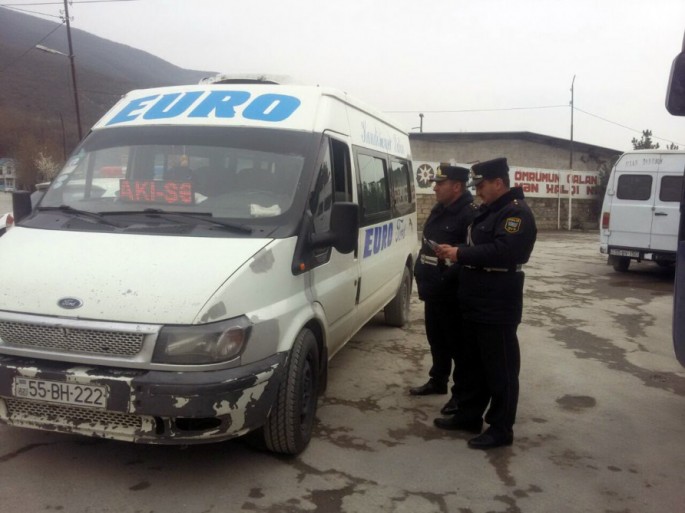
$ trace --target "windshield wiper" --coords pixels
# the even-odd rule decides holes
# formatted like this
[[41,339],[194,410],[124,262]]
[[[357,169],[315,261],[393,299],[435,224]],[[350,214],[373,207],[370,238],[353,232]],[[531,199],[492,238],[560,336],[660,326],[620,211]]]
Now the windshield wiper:
[[37,211],[57,211],[73,215],[96,220],[98,223],[118,228],[122,228],[120,225],[107,220],[99,213],[77,209],[68,205],[61,205],[59,206],[41,206],[37,207]]
[[147,208],[141,211],[123,211],[101,212],[101,215],[139,215],[158,216],[168,218],[178,217],[188,219],[192,219],[216,226],[228,229],[232,231],[236,231],[249,234],[253,232],[253,229],[247,226],[239,224],[212,218],[213,214],[209,212],[190,212],[167,211],[161,209],[151,208]]

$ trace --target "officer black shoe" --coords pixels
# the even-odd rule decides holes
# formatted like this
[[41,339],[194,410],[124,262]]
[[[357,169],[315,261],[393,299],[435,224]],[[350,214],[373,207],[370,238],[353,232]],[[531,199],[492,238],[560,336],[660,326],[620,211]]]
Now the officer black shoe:
[[467,445],[471,448],[485,450],[498,447],[512,445],[513,441],[513,434],[505,435],[498,434],[489,429],[478,436],[469,440]]
[[480,433],[482,428],[482,419],[466,419],[462,418],[458,415],[453,415],[448,417],[435,418],[433,422],[435,426],[441,429],[465,431],[471,433]]
[[458,410],[457,404],[457,400],[455,397],[451,397],[449,401],[444,405],[440,411],[441,415],[454,415]]
[[417,387],[410,388],[410,395],[416,395],[420,396],[427,395],[441,395],[447,393],[447,383],[438,383],[431,379],[425,384],[421,386]]

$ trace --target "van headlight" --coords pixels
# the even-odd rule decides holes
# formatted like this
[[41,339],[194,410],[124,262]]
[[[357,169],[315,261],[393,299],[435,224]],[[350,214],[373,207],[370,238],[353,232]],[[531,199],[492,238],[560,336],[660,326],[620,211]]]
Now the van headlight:
[[178,326],[164,326],[159,333],[153,357],[153,363],[159,363],[190,365],[216,363],[227,361],[237,357],[242,351],[248,341],[252,325],[246,317],[242,316],[229,320],[211,324]]

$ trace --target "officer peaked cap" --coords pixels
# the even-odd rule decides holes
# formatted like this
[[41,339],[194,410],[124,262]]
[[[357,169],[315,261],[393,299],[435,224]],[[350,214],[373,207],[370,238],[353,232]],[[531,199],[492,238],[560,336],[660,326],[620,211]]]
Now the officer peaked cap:
[[441,182],[447,180],[466,182],[469,177],[469,170],[463,167],[448,165],[441,165],[438,168],[436,174],[429,180],[435,182]]
[[472,166],[470,176],[471,180],[468,185],[473,186],[477,185],[484,180],[489,180],[506,177],[509,173],[509,168],[506,158],[498,158],[478,163]]

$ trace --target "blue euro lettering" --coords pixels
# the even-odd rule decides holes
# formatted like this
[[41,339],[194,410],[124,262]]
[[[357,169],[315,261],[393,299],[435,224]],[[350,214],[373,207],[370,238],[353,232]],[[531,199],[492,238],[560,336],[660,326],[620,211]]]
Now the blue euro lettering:
[[160,95],[155,95],[133,100],[127,105],[107,123],[108,126],[115,124],[134,120],[141,114],[143,109],[152,101]]
[[235,107],[244,103],[249,99],[250,95],[247,91],[212,91],[189,115],[189,117],[207,117],[214,111],[216,118],[231,118],[235,116]]
[[394,226],[392,222],[387,224],[366,229],[365,234],[363,258],[365,258],[378,253],[391,246],[393,242],[393,238]]
[[[373,243],[373,253],[377,253],[381,250],[381,246],[383,242],[383,227],[379,226],[374,228]],[[387,227],[385,232],[387,236]]]
[[364,251],[363,257],[365,258],[371,255],[372,251],[371,247],[372,243],[373,228],[370,228],[365,230],[365,234]]
[[292,96],[276,94],[265,94],[256,98],[247,106],[243,112],[243,117],[255,120],[275,122],[282,121],[290,116],[300,105],[300,100]]
[[175,93],[164,95],[143,115],[143,119],[157,119],[170,118],[178,116],[184,112],[201,96],[202,92],[188,92],[186,93]]

